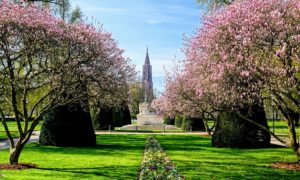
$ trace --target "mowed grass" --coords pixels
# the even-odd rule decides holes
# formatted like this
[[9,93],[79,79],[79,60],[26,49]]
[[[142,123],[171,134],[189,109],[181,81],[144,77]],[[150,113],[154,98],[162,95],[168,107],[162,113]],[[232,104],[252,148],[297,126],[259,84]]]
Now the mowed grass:
[[[7,121],[7,124],[10,131],[13,137],[18,137],[19,134],[18,131],[17,125],[15,121]],[[5,132],[4,126],[3,126],[1,122],[0,129],[0,140],[7,139],[7,136]],[[36,126],[35,130],[40,130],[41,128],[42,121],[41,120],[37,126]],[[21,122],[22,127],[24,127],[24,122]],[[30,123],[31,125],[31,122]]]
[[[278,120],[274,121],[274,125],[272,120],[268,120],[268,124],[270,131],[274,132],[277,135],[281,137],[287,137],[285,138],[289,137],[289,131],[288,127],[287,122],[286,122],[282,120]],[[296,127],[295,129],[296,129],[297,136],[299,136],[300,134],[300,127]],[[208,123],[210,127],[213,126],[214,123],[212,121],[208,121],[210,122]]]
[[[274,125],[273,126],[273,121],[271,120],[269,120],[268,123],[270,130],[273,132],[274,129],[274,133],[279,135],[288,136],[289,136],[289,131],[288,127],[287,122],[283,121],[284,120],[280,121],[274,121]],[[298,134],[300,134],[299,131],[300,133],[300,127],[295,127],[297,135]]]
[[300,171],[296,171],[276,169],[271,168],[271,164],[275,162],[296,162],[296,157],[290,148],[275,148],[253,149],[241,149],[219,148],[215,148],[211,146],[211,139],[208,137],[202,137],[195,135],[183,135],[179,136],[167,135],[156,135],[157,139],[165,150],[172,161],[176,163],[177,167],[176,169],[188,179],[196,179],[194,180],[203,179],[300,179]]
[[[44,179],[42,180],[52,179],[105,179],[109,180],[114,179],[136,179],[137,172],[140,164],[144,148],[144,144],[147,137],[146,135],[123,135],[120,134],[116,135],[97,135],[97,146],[90,148],[66,148],[46,146],[42,146],[37,143],[27,145],[22,154],[21,155],[20,162],[32,163],[38,165],[38,169],[20,170],[22,171],[14,170],[4,170],[0,171],[0,174],[4,174],[5,179]],[[8,150],[4,151],[0,151],[0,163],[7,163],[8,159]]]
[[[125,179],[135,179],[142,157],[146,138],[150,135],[132,134],[106,134],[97,136],[97,146],[92,148],[63,148],[47,146],[41,146],[37,143],[28,145],[21,156],[20,162],[24,162],[37,164],[40,168],[20,171],[2,170],[0,173],[5,175],[4,179]],[[296,157],[290,148],[241,149],[219,148],[215,148],[211,146],[211,139],[208,137],[202,137],[198,135],[180,135],[160,134],[155,136],[173,162],[177,165],[176,169],[188,179],[287,179],[300,179],[300,171],[281,170],[272,168],[271,164],[275,162],[296,162]],[[8,153],[7,151],[0,151],[0,163],[7,163]]]

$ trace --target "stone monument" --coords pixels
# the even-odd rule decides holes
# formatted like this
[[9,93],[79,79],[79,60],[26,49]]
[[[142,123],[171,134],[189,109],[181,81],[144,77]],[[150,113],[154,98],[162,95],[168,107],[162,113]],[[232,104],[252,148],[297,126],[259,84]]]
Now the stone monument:
[[137,130],[135,131],[142,130],[164,130],[162,131],[169,130],[176,130],[180,129],[174,126],[170,125],[164,125],[163,122],[163,118],[153,111],[151,111],[150,105],[154,97],[153,92],[152,71],[152,67],[150,63],[149,52],[148,54],[148,49],[147,47],[145,62],[143,66],[143,70],[142,87],[144,94],[144,103],[139,104],[139,113],[137,116],[137,122],[136,126],[135,124],[123,126],[120,130]]
[[140,113],[137,116],[137,125],[163,125],[163,121],[162,117],[158,116],[155,112],[151,112],[150,110],[149,103],[148,103],[144,102],[146,103],[142,103],[139,105],[139,109]]

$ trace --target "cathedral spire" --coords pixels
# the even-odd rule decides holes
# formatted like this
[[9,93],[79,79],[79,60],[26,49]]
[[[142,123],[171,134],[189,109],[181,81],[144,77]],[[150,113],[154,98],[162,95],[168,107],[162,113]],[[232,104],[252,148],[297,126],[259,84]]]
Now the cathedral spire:
[[146,53],[145,64],[149,64],[150,66],[150,60],[148,51],[148,47],[147,45]]
[[154,96],[153,95],[153,90],[152,73],[152,67],[150,63],[149,52],[148,53],[148,48],[147,46],[146,53],[145,62],[143,66],[143,70],[142,85],[143,90],[145,97],[145,102],[149,102],[148,103],[152,101]]

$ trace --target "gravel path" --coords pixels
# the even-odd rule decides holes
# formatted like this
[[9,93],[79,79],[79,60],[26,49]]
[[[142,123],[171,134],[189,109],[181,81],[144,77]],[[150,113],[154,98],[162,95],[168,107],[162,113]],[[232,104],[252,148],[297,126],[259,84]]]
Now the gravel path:
[[[28,143],[34,142],[38,142],[39,140],[39,136],[40,132],[38,131],[34,131]],[[0,150],[4,149],[8,149],[9,147],[9,140],[3,140],[5,141],[1,141],[0,144]],[[15,141],[18,139],[14,139]]]

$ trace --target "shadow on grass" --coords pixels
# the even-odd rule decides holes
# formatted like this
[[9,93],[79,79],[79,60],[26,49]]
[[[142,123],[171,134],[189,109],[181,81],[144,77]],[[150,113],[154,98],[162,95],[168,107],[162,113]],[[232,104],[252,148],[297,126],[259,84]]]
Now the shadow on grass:
[[91,155],[103,154],[108,155],[118,155],[127,154],[132,151],[134,152],[138,151],[142,151],[144,148],[144,143],[147,137],[146,135],[126,135],[128,136],[120,135],[97,135],[97,143],[95,146],[89,147],[67,147],[45,146],[38,143],[33,143],[29,146],[26,146],[26,149],[31,151],[42,152],[48,152],[61,154],[84,155],[84,154]]
[[37,168],[38,170],[51,171],[57,172],[72,173],[73,175],[82,176],[90,175],[97,176],[101,176],[113,178],[117,178],[118,177],[124,179],[128,178],[132,178],[137,170],[137,167],[135,166],[120,166],[114,165],[116,166],[106,166],[90,167],[86,167],[66,168]]
[[265,148],[237,149],[239,148],[217,148],[211,146],[211,138],[207,137],[191,136],[178,136],[174,137],[170,136],[163,136],[157,135],[156,137],[171,159],[176,163],[178,171],[182,173],[188,179],[300,179],[300,172],[278,169],[274,169],[271,167],[272,163],[280,161],[292,161],[297,159],[290,148],[279,146],[272,146]]
[[193,161],[193,160],[188,161],[184,160],[184,161],[176,159],[176,163],[179,170],[181,172],[185,175],[187,179],[195,179],[203,177],[199,179],[273,179],[300,179],[300,173],[296,171],[285,170],[281,169],[272,169],[271,164],[268,166],[261,164],[252,161],[250,162],[245,159],[244,162],[239,161],[235,162],[232,158],[230,162],[223,162],[228,159],[213,161],[216,159],[208,160],[209,159],[199,161],[197,160]]
[[[26,145],[24,151],[21,156],[21,162],[31,162],[37,164],[39,168],[26,171],[21,171],[17,173],[10,171],[5,171],[7,177],[11,179],[16,179],[20,176],[30,179],[136,179],[137,174],[143,154],[144,146],[147,136],[148,135],[97,135],[97,145],[93,147],[66,147],[44,146],[37,143],[33,143]],[[8,155],[8,151],[5,151],[6,155],[2,154],[0,156],[3,160]]]

